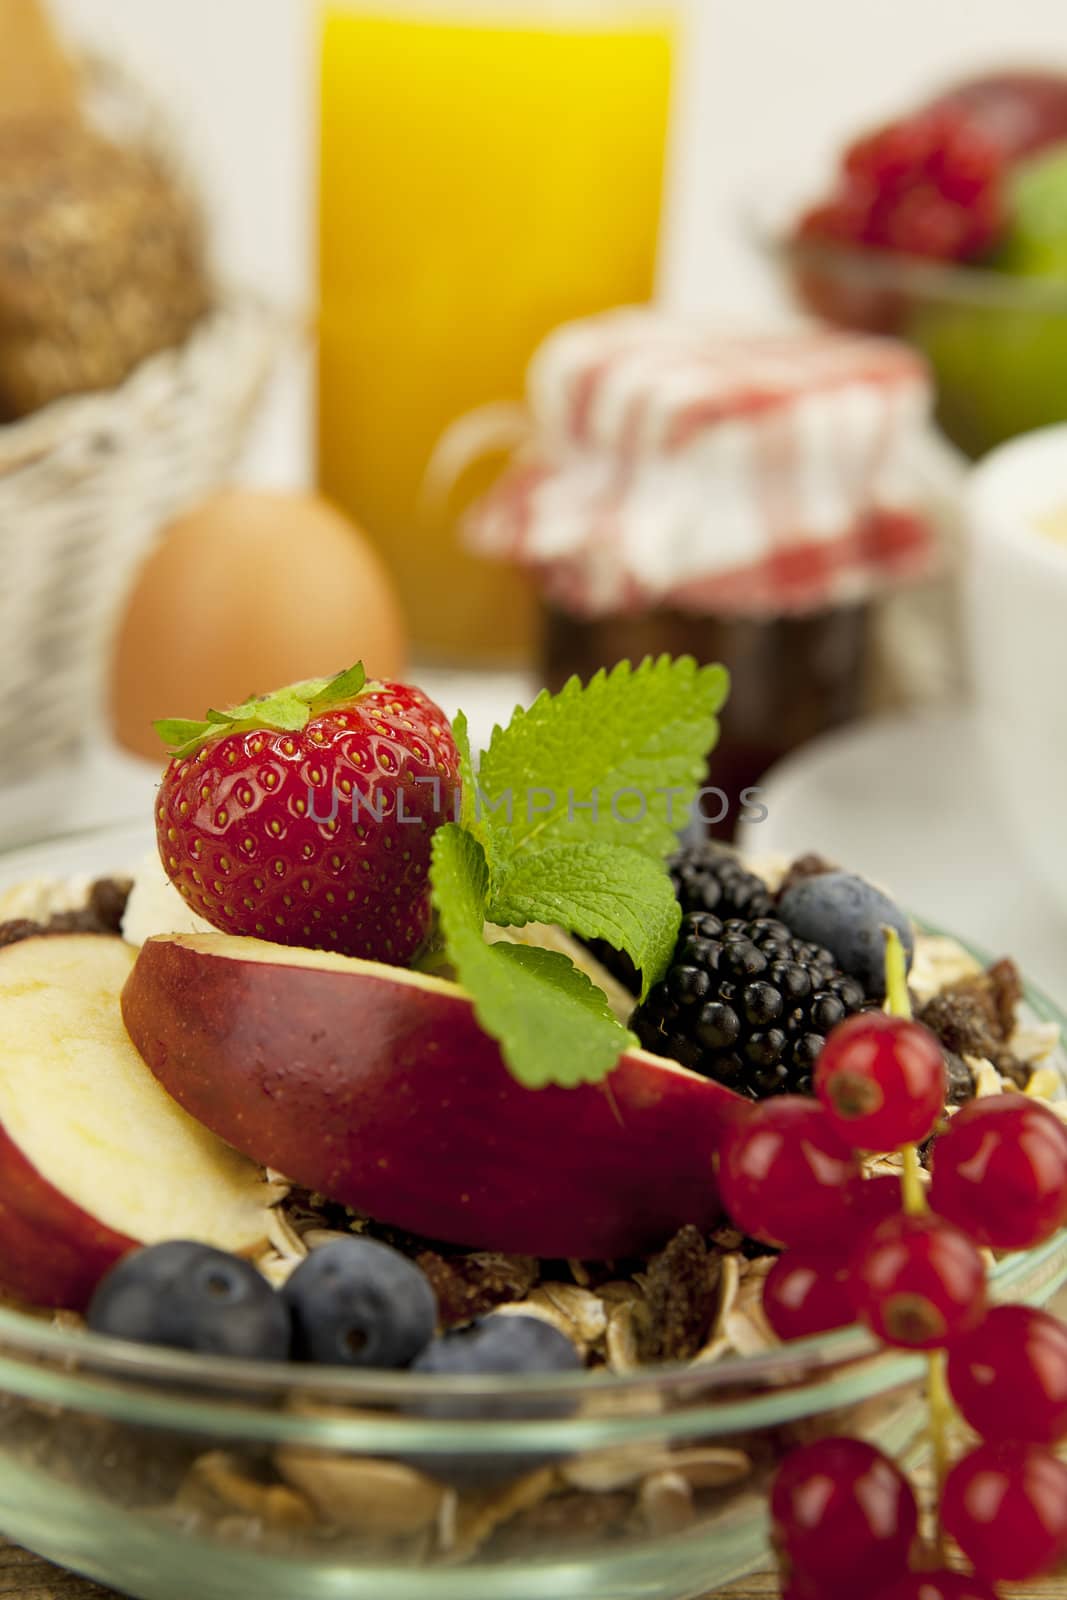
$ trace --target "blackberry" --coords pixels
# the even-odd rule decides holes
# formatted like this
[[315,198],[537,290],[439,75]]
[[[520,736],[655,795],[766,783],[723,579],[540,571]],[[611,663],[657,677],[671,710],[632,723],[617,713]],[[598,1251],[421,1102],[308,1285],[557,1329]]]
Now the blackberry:
[[[699,912],[712,912],[720,918],[758,918],[773,915],[773,900],[761,879],[745,869],[740,860],[731,850],[702,838],[682,845],[667,865],[683,915]],[[589,941],[589,948],[601,964],[635,996],[641,991],[640,977],[627,953],[615,950],[603,940]]]
[[773,900],[763,881],[745,868],[739,858],[727,849],[708,841],[701,841],[682,848],[671,860],[669,868],[676,895],[684,915],[697,912],[711,912],[722,920],[733,918],[752,919],[770,917],[773,911]]
[[721,919],[708,911],[684,915],[671,967],[633,1016],[631,1024],[645,1049],[671,1058],[756,1100],[782,1092],[811,1094],[813,1070],[827,1033],[847,1016],[863,1009],[867,1001],[859,981],[841,972],[828,950],[795,937],[783,923],[771,917]]

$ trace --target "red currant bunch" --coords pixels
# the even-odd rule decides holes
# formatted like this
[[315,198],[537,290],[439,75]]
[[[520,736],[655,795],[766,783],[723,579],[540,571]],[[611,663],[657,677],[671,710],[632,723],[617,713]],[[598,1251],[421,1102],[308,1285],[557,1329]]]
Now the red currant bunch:
[[851,1298],[857,1314],[885,1344],[933,1351],[977,1327],[985,1312],[985,1265],[977,1249],[963,1233],[936,1216],[902,1214],[878,1225],[861,1239],[850,1261]]
[[857,1153],[841,1140],[824,1111],[815,1101],[798,1096],[778,1096],[754,1106],[727,1134],[718,1153],[721,1202],[735,1224],[751,1237],[773,1245],[803,1245],[823,1242],[848,1230],[849,1203],[863,1182]]
[[989,1581],[1020,1582],[1049,1573],[1067,1551],[1067,1467],[1046,1448],[1017,1440],[1011,1443],[981,1445],[957,1463],[946,1481],[941,1502],[941,1522],[981,1576]]
[[1051,1446],[1067,1439],[1067,1326],[1054,1315],[1018,1304],[994,1307],[974,1331],[951,1347],[948,1360],[948,1381],[953,1400],[968,1425],[987,1443],[1004,1443],[1020,1439]]
[[[902,964],[886,957],[890,1013],[856,1015],[830,1033],[815,1070],[817,1103],[780,1099],[755,1108],[727,1139],[721,1158],[721,1193],[735,1223],[761,1240],[790,1247],[770,1266],[762,1299],[769,1324],[781,1339],[811,1337],[860,1319],[887,1345],[930,1352],[930,1405],[939,1470],[939,1528],[953,1537],[973,1567],[973,1575],[938,1569],[911,1571],[918,1526],[915,1496],[894,1463],[861,1440],[831,1439],[794,1451],[779,1469],[772,1491],[772,1520],[786,1600],[848,1600],[863,1594],[882,1600],[997,1600],[993,1585],[1044,1575],[1067,1555],[1067,1467],[1052,1450],[1067,1439],[1067,1326],[1045,1312],[1011,1304],[988,1309],[982,1248],[1031,1248],[1067,1224],[1067,1130],[1048,1107],[1023,1094],[1007,1094],[973,1102],[945,1124],[945,1063],[938,1041],[908,1015]],[[981,1442],[947,1471],[945,1425],[953,1403]],[[863,1178],[858,1153],[884,1153],[900,1149],[904,1177]],[[928,1206],[916,1145],[935,1133]]]
[[983,1246],[1003,1250],[1027,1249],[1043,1242],[1067,1223],[1067,1130],[1048,1107],[1025,1095],[1012,1093],[972,1101],[957,1114],[934,1148],[930,1201],[933,1208]]
[[877,1600],[999,1600],[994,1591],[982,1579],[945,1569],[939,1569],[910,1575],[879,1595]]
[[907,1572],[918,1529],[918,1510],[914,1493],[898,1465],[870,1444],[851,1438],[829,1438],[792,1452],[776,1475],[771,1497],[772,1537],[795,1600],[852,1600]]
[[872,1151],[887,1151],[928,1138],[944,1111],[947,1088],[947,1074],[941,1045],[929,1029],[909,1019],[878,1012],[856,1014],[833,1030],[820,1053],[815,1070],[815,1091],[836,1131],[851,1147]]
[[779,1255],[764,1280],[762,1300],[764,1312],[775,1334],[784,1341],[812,1336],[848,1326],[855,1316],[850,1289],[847,1261],[831,1253],[814,1249],[795,1249]]

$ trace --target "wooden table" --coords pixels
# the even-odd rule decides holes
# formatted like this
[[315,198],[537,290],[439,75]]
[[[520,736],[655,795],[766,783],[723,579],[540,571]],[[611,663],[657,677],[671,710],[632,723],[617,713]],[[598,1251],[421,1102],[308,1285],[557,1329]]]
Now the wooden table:
[[[20,1548],[0,1540],[0,1600],[120,1600],[114,1592],[50,1565]],[[714,1600],[778,1600],[779,1590],[775,1579],[769,1575],[749,1579],[716,1596]],[[1040,1585],[1011,1590],[1011,1600],[1063,1600],[1067,1588],[1063,1578]]]

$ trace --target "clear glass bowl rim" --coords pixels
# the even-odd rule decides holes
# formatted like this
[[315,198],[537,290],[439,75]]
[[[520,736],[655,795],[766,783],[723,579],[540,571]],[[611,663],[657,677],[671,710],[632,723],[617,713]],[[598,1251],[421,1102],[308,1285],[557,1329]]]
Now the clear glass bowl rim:
[[[11,1308],[0,1308],[0,1392],[144,1425],[365,1451],[387,1429],[391,1443],[454,1449],[472,1430],[472,1418],[438,1420],[414,1414],[413,1401],[498,1401],[497,1420],[477,1418],[478,1447],[518,1451],[549,1447],[587,1448],[700,1429],[721,1435],[776,1424],[891,1391],[923,1372],[921,1355],[882,1350],[862,1326],[792,1343],[754,1356],[729,1356],[708,1367],[674,1362],[622,1374],[581,1372],[544,1377],[535,1384],[523,1377],[448,1378],[399,1372],[361,1372],[278,1363],[244,1363],[130,1343],[55,1325]],[[1067,1279],[1067,1238],[1063,1232],[1039,1246],[999,1262],[990,1279],[996,1299],[1011,1299],[1021,1284]],[[132,828],[106,828],[58,836],[55,846],[93,842],[129,850]],[[1039,1019],[1057,1023],[1067,1040],[1067,1014],[1036,987],[1025,984],[1025,1003]],[[365,1408],[373,1417],[282,1413],[268,1394],[323,1407]],[[594,1414],[529,1420],[565,1398],[595,1400]],[[42,848],[38,845],[0,853],[4,866]],[[985,965],[990,953],[950,934]],[[934,936],[946,931],[916,917],[917,925]],[[504,1420],[505,1399],[521,1414]],[[115,872],[130,862],[129,854],[114,860]]]

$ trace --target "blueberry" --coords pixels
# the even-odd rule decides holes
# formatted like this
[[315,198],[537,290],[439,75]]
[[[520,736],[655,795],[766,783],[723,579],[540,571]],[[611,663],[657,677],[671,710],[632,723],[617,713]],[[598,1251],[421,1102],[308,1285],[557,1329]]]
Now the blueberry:
[[[435,1340],[413,1365],[412,1372],[456,1379],[514,1375],[535,1380],[540,1376],[579,1371],[584,1363],[568,1337],[540,1317],[491,1314]],[[565,1418],[574,1412],[576,1401],[567,1396],[533,1401],[523,1397],[476,1397],[444,1394],[440,1398],[418,1402],[418,1414],[429,1420],[445,1421],[510,1420],[549,1420]],[[465,1450],[458,1457],[436,1452],[404,1458],[423,1472],[455,1486],[478,1486],[523,1474],[553,1463],[559,1457],[542,1451],[500,1455]]]
[[290,1319],[283,1301],[250,1262],[203,1244],[187,1241],[171,1241],[132,1252],[111,1269],[98,1285],[86,1314],[89,1327],[96,1332],[143,1343],[250,1360],[287,1360],[291,1341]]
[[907,918],[886,895],[859,877],[835,871],[800,880],[783,894],[778,908],[782,918],[799,938],[824,946],[832,953],[841,969],[859,980],[869,998],[882,999],[885,993],[885,949],[882,928],[887,924],[898,931],[910,966],[914,941]]
[[490,1314],[462,1328],[453,1330],[430,1345],[412,1366],[414,1372],[458,1376],[522,1374],[534,1375],[579,1370],[582,1365],[578,1352],[568,1338],[554,1326],[541,1318],[524,1315],[494,1315]]
[[437,1317],[436,1298],[428,1279],[410,1259],[381,1242],[354,1237],[342,1238],[313,1251],[295,1270],[282,1291],[293,1320],[294,1359],[331,1365],[385,1369],[407,1367],[433,1339]]

